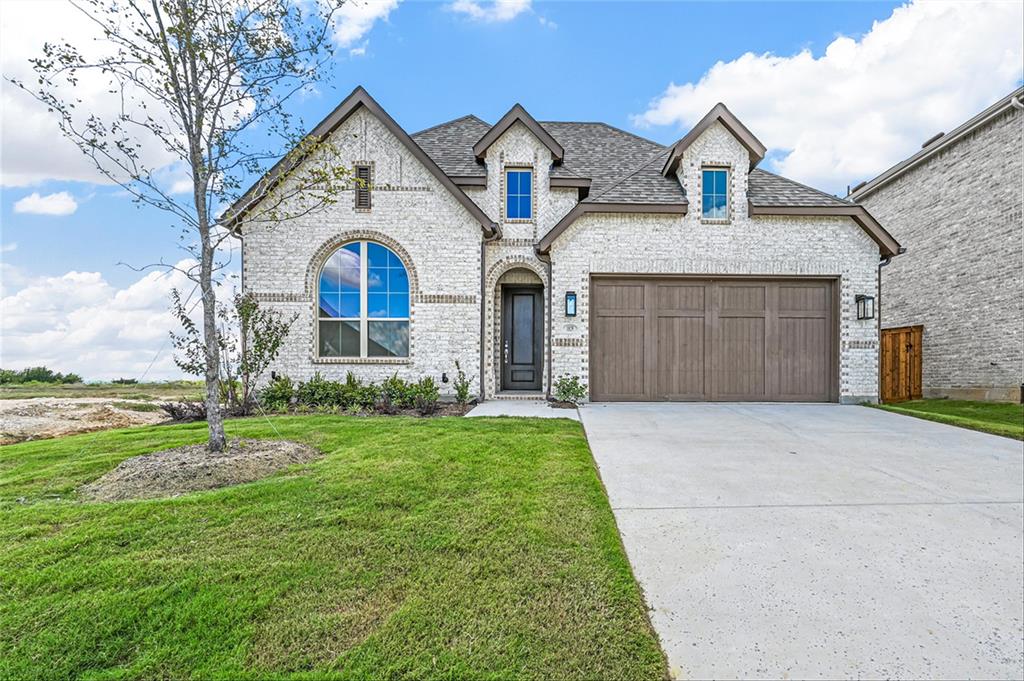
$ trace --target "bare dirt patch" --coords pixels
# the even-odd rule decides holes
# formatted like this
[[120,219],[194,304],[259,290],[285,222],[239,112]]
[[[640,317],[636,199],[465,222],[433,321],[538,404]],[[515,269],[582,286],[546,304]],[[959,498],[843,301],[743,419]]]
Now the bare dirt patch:
[[321,452],[309,446],[291,441],[233,439],[224,452],[214,453],[208,451],[205,444],[188,445],[134,457],[122,461],[115,469],[79,490],[84,499],[99,501],[114,501],[178,496],[189,492],[212,489],[254,481],[268,476],[289,466],[314,460],[323,456]]
[[119,428],[160,423],[167,420],[167,415],[158,409],[153,411],[151,402],[104,398],[34,398],[30,399],[0,399],[0,445],[38,439],[44,439],[113,428]]

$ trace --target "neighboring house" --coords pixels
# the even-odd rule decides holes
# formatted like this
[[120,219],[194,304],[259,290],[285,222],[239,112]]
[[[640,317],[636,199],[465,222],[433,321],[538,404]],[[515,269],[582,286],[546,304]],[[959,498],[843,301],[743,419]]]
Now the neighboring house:
[[1024,377],[1024,191],[1024,109],[1022,87],[952,131],[928,140],[916,154],[853,190],[849,198],[867,207],[909,251],[882,270],[881,322],[884,328],[923,325],[922,384],[924,396],[1019,401]]
[[[874,401],[878,393],[878,321],[857,318],[855,296],[876,296],[879,258],[897,254],[900,245],[861,207],[757,168],[766,149],[721,103],[671,148],[598,122],[537,122],[518,104],[493,126],[470,115],[409,135],[360,87],[310,133],[329,141],[342,162],[369,185],[357,184],[330,208],[270,228],[246,222],[245,208],[262,198],[255,187],[224,218],[242,237],[244,287],[267,305],[299,317],[273,370],[301,380],[315,373],[342,379],[349,370],[363,379],[433,376],[447,392],[458,361],[483,397],[547,394],[558,377],[575,374],[588,386],[590,400],[731,400]],[[275,187],[274,170],[257,187]]]

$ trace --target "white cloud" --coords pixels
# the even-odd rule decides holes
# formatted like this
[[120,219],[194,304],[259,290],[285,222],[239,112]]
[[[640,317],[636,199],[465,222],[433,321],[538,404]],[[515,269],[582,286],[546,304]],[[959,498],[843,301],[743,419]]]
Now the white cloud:
[[[373,27],[378,20],[386,21],[389,15],[398,5],[401,0],[348,0],[340,9],[335,18],[334,27],[334,38],[336,43],[343,48],[350,48],[361,40]],[[357,47],[355,51],[361,49]],[[365,44],[362,49],[365,50]]]
[[456,0],[447,6],[450,11],[464,15],[474,20],[486,22],[505,22],[513,19],[522,13],[531,10],[531,0],[494,0],[490,2],[481,2],[477,0]]
[[914,2],[896,9],[889,18],[874,23],[870,31],[858,39],[838,36],[818,58],[806,50],[792,56],[747,53],[729,62],[718,62],[695,83],[672,84],[634,121],[638,126],[676,125],[685,130],[721,100],[775,153],[775,170],[798,180],[840,193],[847,185],[869,178],[914,152],[923,141],[940,131],[947,131],[1014,89],[1024,74],[1024,4],[1017,2]]
[[349,50],[349,57],[360,57],[365,56],[367,49],[368,45],[368,41],[366,41],[358,47],[353,48]]
[[63,216],[70,215],[76,212],[78,204],[72,195],[65,191],[44,195],[40,195],[37,191],[24,197],[16,202],[13,207],[15,213],[22,213],[55,216]]
[[18,245],[16,242],[12,242],[0,245],[0,253],[7,253],[12,252],[16,250]]
[[554,30],[558,28],[558,24],[554,21],[547,18],[543,16],[539,16],[538,19],[540,25],[551,30]]
[[[0,92],[0,153],[3,159],[0,182],[4,186],[30,186],[48,180],[70,180],[110,184],[106,179],[70,140],[65,139],[58,129],[55,114],[18,88],[4,82]],[[98,54],[105,44],[95,24],[89,21],[68,2],[46,2],[43,14],[38,0],[0,0],[0,71],[4,78],[20,79],[31,87],[37,80],[28,59],[42,55],[43,43],[67,40],[92,56]],[[110,120],[119,112],[120,100],[107,94],[108,79],[98,72],[80,73],[73,97],[88,103],[88,112]],[[143,149],[143,160],[151,167],[158,167],[171,160],[165,150],[148,145]]]
[[[168,332],[180,330],[177,321],[169,311],[171,288],[178,288],[184,296],[194,287],[184,275],[176,271],[155,271],[147,273],[126,288],[118,289],[109,284],[100,273],[71,271],[62,276],[37,278],[21,282],[23,288],[0,299],[0,331],[4,340],[0,352],[0,367],[15,368],[42,364],[61,371],[79,373],[89,380],[142,376],[152,361],[153,365],[146,375],[147,379],[179,378],[182,374],[173,363],[173,353],[168,340]],[[177,266],[188,267],[193,261],[183,260]],[[225,298],[229,293],[222,287],[217,294]]]

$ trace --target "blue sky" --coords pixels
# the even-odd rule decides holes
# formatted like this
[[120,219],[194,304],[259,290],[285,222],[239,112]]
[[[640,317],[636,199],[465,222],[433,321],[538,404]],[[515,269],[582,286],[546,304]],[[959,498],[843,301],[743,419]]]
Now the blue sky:
[[[539,120],[601,120],[667,144],[682,135],[718,99],[725,101],[770,149],[766,167],[838,194],[903,158],[938,130],[949,129],[1021,83],[1021,29],[1013,28],[1019,3],[994,5],[1010,18],[986,18],[976,2],[953,10],[888,2],[825,3],[537,2],[510,0],[512,17],[497,17],[488,1],[456,0],[463,8],[437,2],[370,0],[369,18],[340,38],[333,81],[316,96],[293,102],[293,110],[312,126],[356,85],[363,84],[409,133],[471,112],[493,123],[518,100]],[[143,275],[119,263],[135,265],[184,258],[170,215],[137,207],[115,186],[51,178],[88,175],[64,170],[74,165],[65,142],[46,132],[45,116],[5,85],[2,165],[5,177],[0,204],[1,293],[14,317],[45,300],[45,287],[64,290],[70,272],[94,274],[103,293],[85,304],[99,305],[138,284]],[[43,26],[36,13],[4,2],[3,73],[18,75],[36,43],[76,29],[70,20]],[[45,341],[33,338],[31,329],[5,323],[0,364],[58,360],[58,353],[30,351]],[[91,359],[86,373],[134,372],[155,342],[145,341],[124,365]],[[51,334],[44,343],[70,343],[75,310],[65,306],[53,313],[65,336]],[[940,75],[922,65],[943,69],[942,53],[929,54],[936,42],[963,57]],[[12,128],[10,116],[33,119],[37,138]],[[103,330],[109,342],[129,344],[124,331]],[[148,326],[159,326],[156,301]],[[806,109],[806,121],[792,112]]]

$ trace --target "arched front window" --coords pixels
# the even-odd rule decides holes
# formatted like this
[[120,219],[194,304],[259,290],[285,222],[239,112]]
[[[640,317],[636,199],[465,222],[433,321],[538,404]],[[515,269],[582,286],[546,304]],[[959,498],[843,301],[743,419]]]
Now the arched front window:
[[409,352],[409,319],[410,301],[408,273],[400,258],[383,245],[369,241],[355,241],[342,246],[329,257],[321,269],[318,286],[318,348],[320,357],[407,357]]

